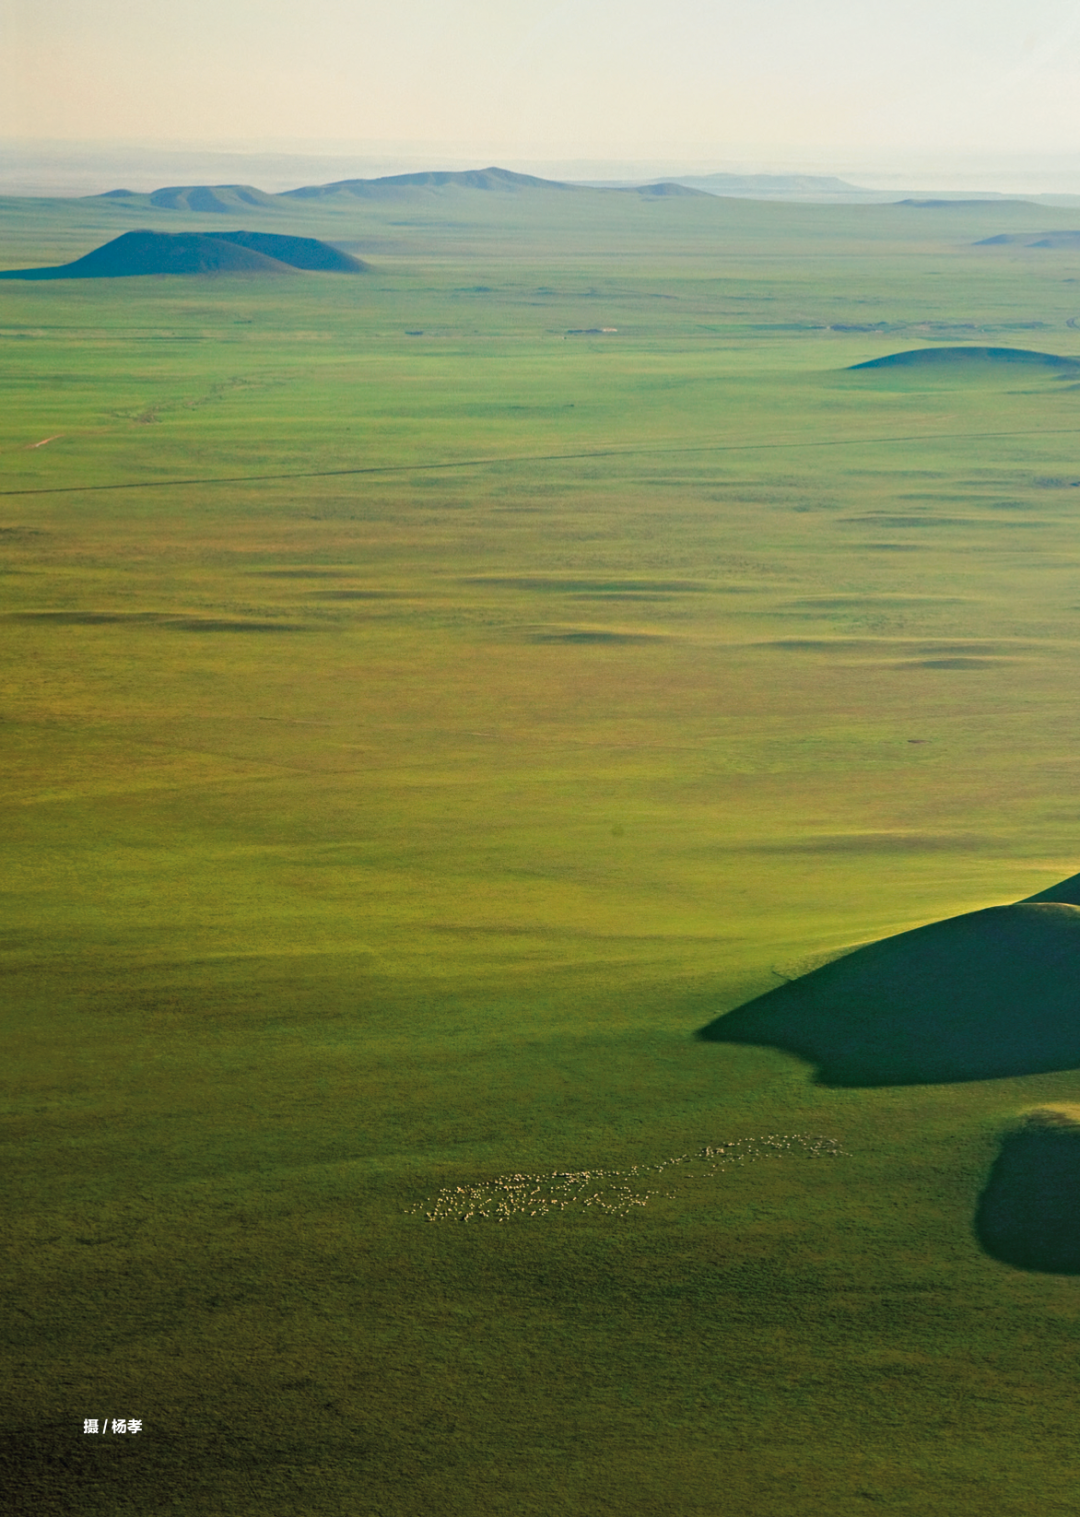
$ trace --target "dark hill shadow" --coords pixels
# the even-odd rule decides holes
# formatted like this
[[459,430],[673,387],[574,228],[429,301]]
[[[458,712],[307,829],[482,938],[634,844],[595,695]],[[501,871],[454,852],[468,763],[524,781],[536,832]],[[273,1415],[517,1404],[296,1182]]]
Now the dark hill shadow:
[[976,1211],[975,1234],[985,1252],[1003,1262],[1022,1269],[1067,1274],[1080,1273],[1080,1110],[1050,1108],[1031,1112],[1021,1126],[1006,1134]]
[[709,1023],[697,1035],[706,1041],[779,1047],[817,1064],[819,1083],[838,1086],[882,1086],[1004,1078],[1080,1067],[1080,907],[1068,897],[1080,897],[1080,876],[1026,902],[983,910],[939,922],[862,947],[771,991]]

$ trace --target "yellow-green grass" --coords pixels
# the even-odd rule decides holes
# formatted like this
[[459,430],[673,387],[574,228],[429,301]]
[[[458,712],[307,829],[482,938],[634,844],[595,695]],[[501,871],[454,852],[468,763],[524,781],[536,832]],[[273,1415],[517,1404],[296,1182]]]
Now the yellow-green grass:
[[[700,1041],[694,1031],[836,949],[1035,894],[1077,870],[1078,392],[1049,373],[851,374],[846,365],[931,339],[918,322],[1034,327],[1015,343],[1077,356],[1075,258],[969,248],[975,237],[1044,223],[1046,211],[977,211],[911,234],[899,208],[830,212],[686,202],[662,223],[633,208],[518,219],[469,200],[396,230],[365,209],[334,224],[381,268],[366,280],[147,280],[4,287],[0,534],[4,565],[4,962],[11,1140],[5,1163],[9,1356],[4,1446],[18,1510],[51,1513],[645,1514],[1068,1513],[1077,1487],[1071,1346],[1076,1277],[994,1257],[978,1227],[980,1202],[1019,1112],[1077,1100],[1075,1071],[872,1088],[818,1084],[816,1066],[778,1048]],[[620,1216],[588,1213],[431,1227],[413,1208],[443,1188],[556,1170],[620,1170],[768,1134],[824,1134],[843,1154],[764,1160]],[[106,237],[84,207],[40,214],[34,263],[76,256]],[[142,1418],[139,1435],[84,1436],[84,1417]],[[826,331],[848,314],[900,335]],[[299,216],[283,230],[328,237],[327,217]]]

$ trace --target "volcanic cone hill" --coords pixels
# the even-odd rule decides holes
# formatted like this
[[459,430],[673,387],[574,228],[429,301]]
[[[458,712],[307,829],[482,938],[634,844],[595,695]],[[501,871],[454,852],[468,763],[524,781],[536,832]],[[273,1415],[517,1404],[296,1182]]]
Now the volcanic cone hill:
[[114,278],[168,274],[183,275],[217,273],[292,273],[303,271],[360,273],[370,266],[318,239],[275,234],[240,231],[224,233],[166,233],[142,230],[127,232],[73,262],[61,266],[0,272],[0,279],[45,280],[84,278]]
[[1006,1133],[978,1205],[974,1229],[979,1242],[987,1254],[1015,1267],[1042,1272],[1080,1274],[1080,1111],[1080,1107],[1060,1106],[1032,1110]]
[[881,1086],[1004,1078],[1080,1067],[1080,904],[1080,875],[1026,901],[965,914],[867,945],[773,990],[710,1023],[697,1034],[706,1041],[760,1045],[784,1049],[816,1063],[820,1083],[837,1086]]
[[969,346],[965,345],[913,349],[898,352],[850,366],[852,371],[888,368],[928,368],[938,370],[970,368],[975,365],[1023,365],[1056,369],[1071,372],[1080,369],[1080,359],[1031,350],[997,347]]

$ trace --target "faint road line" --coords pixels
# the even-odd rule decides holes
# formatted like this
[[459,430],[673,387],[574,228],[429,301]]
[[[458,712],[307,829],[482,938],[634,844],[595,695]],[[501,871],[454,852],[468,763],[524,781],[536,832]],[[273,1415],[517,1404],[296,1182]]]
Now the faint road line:
[[492,456],[428,463],[364,466],[258,475],[180,478],[121,482],[108,484],[74,485],[0,490],[0,497],[103,491],[262,483],[307,479],[409,473],[560,461],[581,461],[606,458],[676,454],[727,453],[910,443],[930,443],[941,440],[968,440],[1073,435],[1080,435],[1080,427],[1052,429],[940,433],[802,440],[785,442],[729,443],[700,445],[666,444],[547,454]]

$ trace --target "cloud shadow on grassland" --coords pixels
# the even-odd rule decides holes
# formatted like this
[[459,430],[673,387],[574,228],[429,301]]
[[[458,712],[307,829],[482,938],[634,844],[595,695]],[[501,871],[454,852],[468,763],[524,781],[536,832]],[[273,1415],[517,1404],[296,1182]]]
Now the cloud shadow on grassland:
[[63,626],[126,625],[200,632],[293,632],[309,630],[305,625],[292,622],[234,618],[189,616],[150,612],[124,612],[69,610],[44,610],[40,611],[18,611],[7,613],[0,619],[15,622],[35,622]]
[[1080,1107],[1050,1107],[1029,1112],[1023,1122],[1005,1134],[979,1202],[975,1219],[975,1234],[983,1250],[994,1258],[1021,1269],[1080,1275]]

